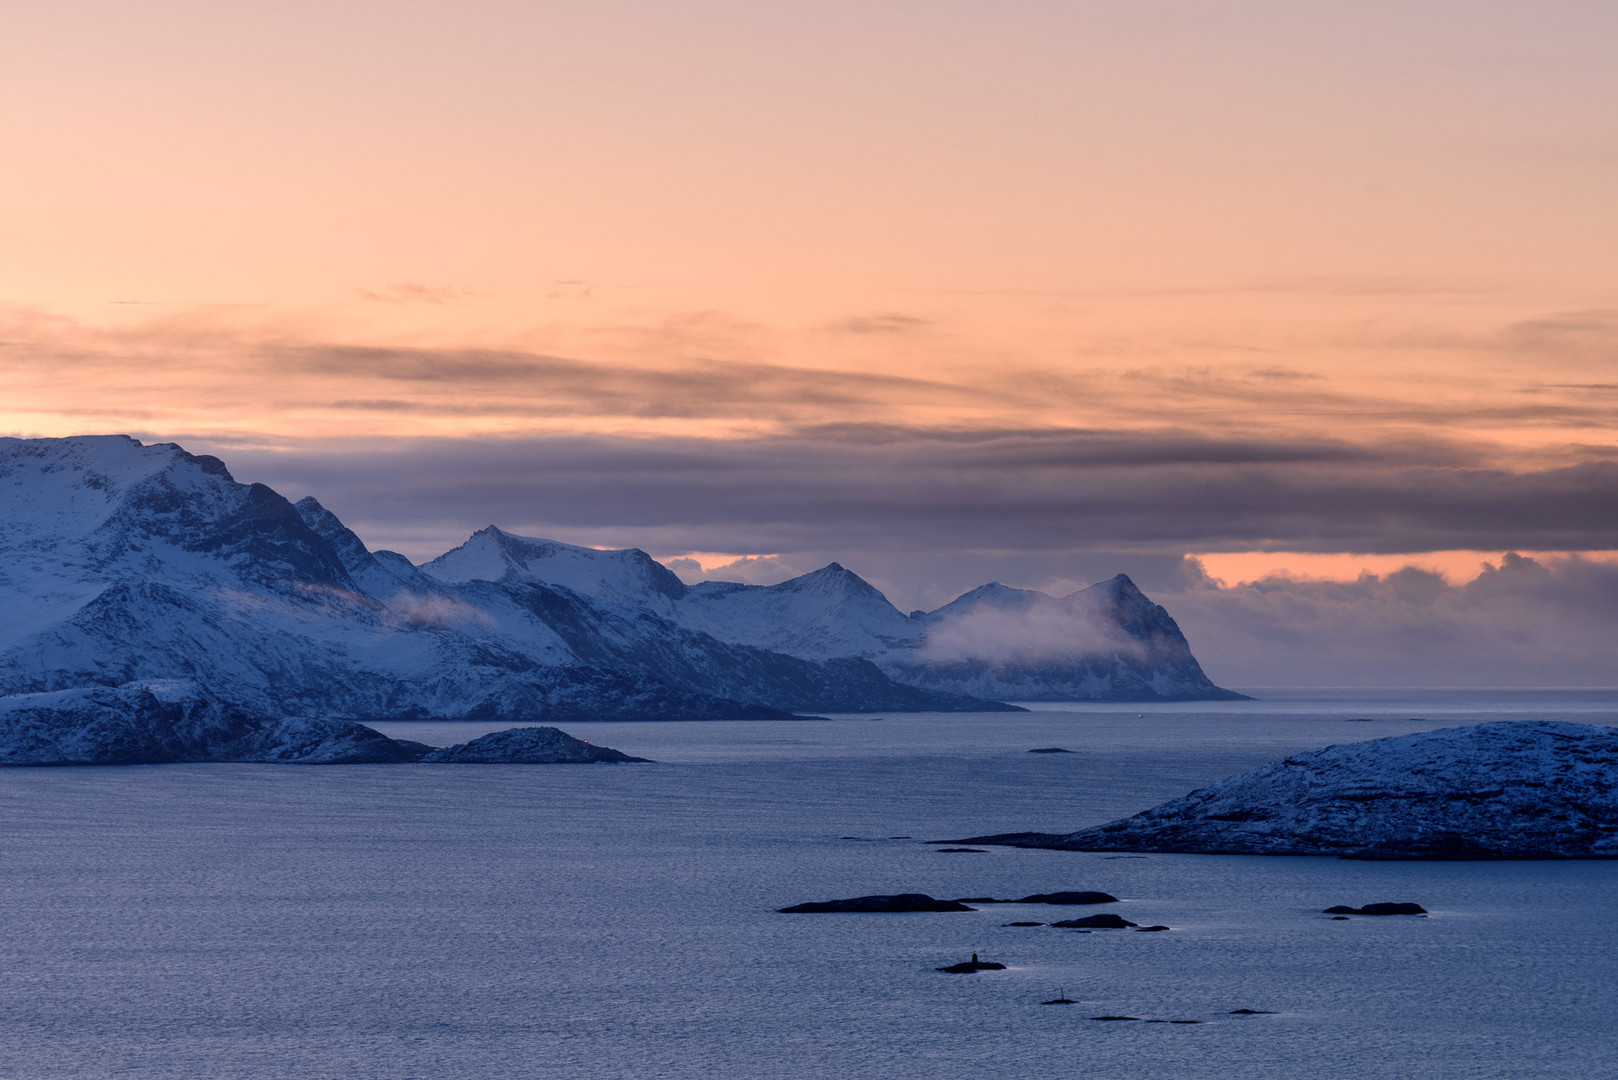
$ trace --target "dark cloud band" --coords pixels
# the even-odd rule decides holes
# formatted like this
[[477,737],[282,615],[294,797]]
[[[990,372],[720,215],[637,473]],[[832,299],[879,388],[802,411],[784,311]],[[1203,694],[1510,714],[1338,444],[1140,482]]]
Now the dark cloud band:
[[1249,440],[1053,431],[932,433],[887,427],[844,426],[776,438],[734,440],[568,437],[497,440],[395,440],[359,447],[315,444],[291,451],[219,450],[240,474],[295,494],[313,493],[384,545],[396,531],[442,528],[451,536],[491,522],[587,542],[632,543],[664,550],[908,552],[1044,552],[1102,550],[1276,550],[1393,553],[1462,549],[1604,550],[1618,547],[1618,462],[1600,461],[1521,473],[1483,467],[1442,446],[1370,447],[1327,441]]

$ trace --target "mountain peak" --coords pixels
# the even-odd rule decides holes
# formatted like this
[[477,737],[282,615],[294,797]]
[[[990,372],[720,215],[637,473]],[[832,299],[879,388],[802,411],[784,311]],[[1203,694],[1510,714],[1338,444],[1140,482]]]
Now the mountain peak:
[[465,543],[420,567],[425,573],[443,582],[458,584],[474,581],[513,583],[523,582],[562,587],[585,596],[617,602],[642,603],[659,598],[679,598],[687,588],[674,574],[640,549],[603,550],[513,534],[491,524],[473,533]]

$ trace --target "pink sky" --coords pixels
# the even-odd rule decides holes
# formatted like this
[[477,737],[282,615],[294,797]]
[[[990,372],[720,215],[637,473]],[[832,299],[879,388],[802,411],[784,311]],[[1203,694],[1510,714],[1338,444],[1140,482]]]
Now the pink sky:
[[[274,5],[67,1],[10,12],[0,46],[0,251],[0,432],[33,436],[124,430],[222,453],[268,479],[310,475],[307,460],[405,447],[548,447],[561,438],[645,450],[673,438],[718,470],[790,443],[835,456],[852,426],[885,446],[955,437],[1121,440],[1148,456],[1173,443],[1180,479],[1218,468],[1223,485],[1274,449],[1255,490],[1309,487],[1324,452],[1345,492],[1444,481],[1486,512],[1423,531],[1391,513],[1383,533],[1300,526],[1313,509],[1267,510],[1206,530],[1148,527],[1043,544],[1021,584],[1084,576],[1083,552],[1205,556],[1205,564],[1350,578],[1400,555],[1450,573],[1512,545],[1555,552],[1618,549],[1607,519],[1583,517],[1618,455],[1618,74],[1618,7],[1585,3],[1092,3],[1052,0],[727,3],[291,2]],[[819,542],[742,523],[584,519],[540,500],[515,522],[571,540],[687,550],[807,559]],[[367,538],[419,553],[496,516],[497,499],[424,524],[353,495]],[[1083,486],[1073,472],[1041,484],[1027,461],[984,489],[1025,491],[1028,513]],[[935,557],[1019,551],[1020,538],[957,538],[940,525]],[[518,457],[489,451],[478,468],[519,485]],[[1561,513],[1569,520],[1532,534],[1513,528]],[[1094,521],[1122,496],[1092,494]]]

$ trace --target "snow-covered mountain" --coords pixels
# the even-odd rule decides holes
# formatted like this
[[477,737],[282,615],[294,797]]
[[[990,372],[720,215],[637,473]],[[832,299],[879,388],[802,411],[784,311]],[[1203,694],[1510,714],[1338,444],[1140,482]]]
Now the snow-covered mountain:
[[903,614],[874,587],[838,563],[769,587],[713,580],[689,586],[641,550],[604,551],[517,536],[491,526],[474,534],[466,543],[420,568],[445,584],[540,584],[569,591],[627,616],[649,614],[727,643],[758,648],[820,662],[870,661],[899,683],[936,691],[991,699],[1139,701],[1237,699],[1243,696],[1216,686],[1200,668],[1176,622],[1123,575],[1060,598],[994,583],[979,587],[935,611]]
[[994,584],[986,585],[923,617],[925,634],[908,654],[892,654],[878,661],[889,674],[906,683],[959,693],[985,693],[1018,700],[1089,700],[1134,701],[1239,699],[1244,696],[1216,686],[1202,670],[1180,628],[1164,608],[1147,598],[1127,575],[1121,575],[1060,598]]
[[1061,598],[993,583],[977,588],[933,612],[900,613],[878,589],[838,563],[769,587],[709,580],[689,587],[641,550],[604,551],[515,536],[492,527],[477,532],[467,543],[421,568],[444,582],[540,583],[583,595],[614,610],[650,614],[720,640],[822,662],[870,661],[899,683],[942,692],[995,699],[1140,701],[1238,699],[1243,696],[1216,686],[1202,670],[1174,619],[1122,575]]
[[267,486],[238,484],[218,459],[190,454],[173,444],[144,445],[123,435],[0,442],[0,696],[179,678],[254,714],[356,719],[445,718],[532,720],[778,717],[787,712],[994,708],[993,704],[896,684],[868,661],[852,658],[818,662],[718,639],[660,615],[664,592],[685,590],[676,577],[639,552],[607,553],[519,539],[490,528],[422,570],[395,553],[373,552],[313,498],[294,506]]
[[1165,609],[1149,600],[1124,574],[1061,598],[991,582],[932,612],[900,613],[879,591],[835,562],[821,570],[770,587],[708,582],[692,587],[675,604],[673,618],[728,642],[755,644],[815,660],[852,655],[871,660],[899,682],[942,691],[1011,700],[1095,700],[1130,701],[1237,699],[1243,696],[1216,686],[1203,672],[1180,629]]
[[919,624],[893,607],[883,594],[854,573],[834,562],[819,570],[769,587],[712,581],[694,585],[680,598],[675,617],[684,624],[729,642],[754,644],[790,654],[821,660],[852,656],[875,660],[911,647],[918,637]]
[[1561,722],[1492,722],[1337,746],[1285,758],[1122,820],[1069,834],[1014,834],[975,838],[964,842],[1081,850],[1263,854],[1327,854],[1386,859],[1618,858],[1618,729]]
[[1122,576],[1064,598],[989,584],[932,613],[901,614],[878,590],[839,564],[769,587],[710,581],[690,587],[641,550],[605,551],[523,537],[490,526],[421,568],[395,552],[373,551],[313,497],[293,505],[267,486],[239,484],[220,460],[119,435],[0,443],[0,695],[180,678],[255,713],[355,719],[440,718],[539,720],[775,717],[791,712],[993,709],[994,699],[1141,700],[1235,697],[1206,679],[1173,619]]

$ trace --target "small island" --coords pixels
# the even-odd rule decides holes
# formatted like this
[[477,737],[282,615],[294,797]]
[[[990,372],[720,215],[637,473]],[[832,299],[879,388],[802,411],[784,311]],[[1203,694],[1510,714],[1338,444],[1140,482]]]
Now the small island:
[[191,683],[155,681],[118,687],[88,687],[0,698],[0,766],[71,766],[224,762],[281,764],[541,764],[626,763],[647,761],[570,736],[552,726],[519,727],[489,734],[464,744],[438,749],[417,742],[392,739],[358,722],[334,718],[265,717],[226,702]]
[[1618,859],[1618,729],[1563,722],[1527,721],[1457,727],[1332,747],[1288,757],[1124,819],[1066,834],[1022,833],[981,836],[947,842],[1092,851],[1225,854],[1328,855],[1366,859]]

